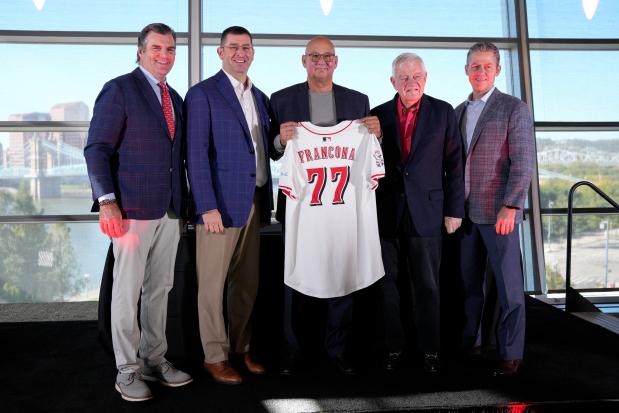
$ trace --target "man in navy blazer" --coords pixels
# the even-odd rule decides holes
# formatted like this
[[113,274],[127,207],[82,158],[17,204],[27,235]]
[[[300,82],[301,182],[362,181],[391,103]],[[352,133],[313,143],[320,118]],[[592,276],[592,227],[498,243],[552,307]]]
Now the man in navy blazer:
[[414,288],[415,320],[418,345],[424,356],[424,369],[431,374],[439,370],[440,329],[439,270],[441,258],[442,228],[446,228],[447,233],[453,233],[460,225],[464,212],[464,194],[460,136],[453,108],[447,103],[424,94],[427,74],[423,60],[414,53],[403,53],[394,59],[391,82],[397,92],[393,99],[373,109],[371,113],[379,118],[383,131],[382,146],[386,173],[376,192],[378,221],[385,275],[379,282],[382,298],[386,350],[385,369],[392,370],[398,367],[405,344],[405,336],[400,317],[400,293],[397,286],[398,276],[407,276],[407,285],[411,280]]
[[494,85],[495,78],[501,73],[499,49],[493,43],[483,42],[473,45],[468,52],[465,70],[473,90],[468,99],[456,108],[456,114],[462,133],[465,183],[466,217],[461,233],[461,267],[465,296],[465,313],[466,319],[463,336],[465,350],[475,353],[480,351],[480,326],[485,298],[483,286],[486,263],[490,264],[495,275],[500,312],[497,328],[497,343],[501,361],[493,372],[494,376],[508,376],[517,373],[524,352],[525,312],[519,233],[516,225],[522,222],[524,205],[533,173],[535,152],[533,124],[527,104],[514,97],[501,93]]
[[[302,63],[307,72],[307,81],[283,89],[273,94],[271,98],[273,117],[271,149],[274,159],[282,157],[286,143],[295,136],[297,123],[307,121],[322,126],[331,126],[345,120],[361,119],[371,133],[380,136],[380,125],[376,117],[369,116],[369,101],[366,95],[333,83],[333,73],[337,67],[338,61],[333,43],[325,36],[316,36],[308,42],[302,59]],[[353,374],[353,369],[346,357],[346,344],[352,322],[353,302],[351,295],[341,297],[326,299],[328,305],[325,338],[325,344],[328,355],[332,358],[339,370],[346,374]],[[299,345],[293,327],[293,302],[294,291],[285,284],[284,289],[284,352],[281,363],[281,374],[291,374],[296,364]],[[276,218],[281,222],[285,233],[285,211],[286,199],[281,190],[278,195]]]
[[[189,179],[197,214],[197,265],[199,326],[204,355],[204,367],[216,381],[227,384],[239,384],[244,379],[229,362],[229,352],[238,354],[249,372],[259,374],[264,372],[264,367],[255,361],[249,354],[251,334],[250,320],[257,291],[259,271],[260,225],[269,225],[272,208],[272,186],[269,163],[268,146],[270,120],[267,97],[252,83],[247,74],[254,57],[251,34],[244,27],[232,26],[223,31],[217,52],[222,62],[222,71],[190,88],[186,100]],[[227,279],[228,329],[224,323],[223,295]]]
[[[171,387],[181,386],[192,381],[189,375],[174,368],[165,358],[167,347],[165,332],[168,294],[173,285],[174,266],[179,238],[183,195],[187,191],[183,151],[184,141],[181,97],[166,82],[166,76],[172,68],[175,60],[175,32],[169,27],[158,22],[145,27],[139,35],[137,52],[139,67],[132,72],[107,82],[97,98],[84,152],[94,199],[93,212],[98,211],[101,231],[112,238],[114,257],[113,281],[111,307],[111,327],[114,352],[118,371],[115,387],[124,400],[139,401],[153,398],[143,379],[160,382]],[[141,298],[140,329],[137,322],[137,303]]]

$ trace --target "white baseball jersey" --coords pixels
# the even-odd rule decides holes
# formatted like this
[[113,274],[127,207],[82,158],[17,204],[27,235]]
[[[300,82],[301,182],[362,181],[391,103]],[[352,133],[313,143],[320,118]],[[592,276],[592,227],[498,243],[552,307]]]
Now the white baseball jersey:
[[297,129],[297,136],[288,142],[282,159],[279,186],[287,196],[285,244],[285,284],[306,295],[322,298],[340,297],[369,286],[384,275],[379,238],[374,190],[378,185],[378,180],[384,176],[384,163],[379,142],[361,123],[354,121],[345,121],[331,127],[319,127],[307,122],[300,123]]

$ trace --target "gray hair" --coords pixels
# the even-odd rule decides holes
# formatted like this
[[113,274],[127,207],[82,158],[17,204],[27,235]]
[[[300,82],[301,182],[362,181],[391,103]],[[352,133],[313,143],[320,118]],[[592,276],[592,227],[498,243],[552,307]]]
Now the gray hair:
[[402,53],[395,58],[392,63],[392,73],[395,77],[396,68],[401,64],[407,62],[419,62],[423,68],[424,72],[426,71],[425,65],[422,58],[418,55],[414,53],[410,52]]
[[500,55],[498,47],[492,42],[485,41],[483,42],[479,42],[470,47],[467,54],[467,65],[471,54],[478,52],[492,52],[496,59],[496,64],[499,65],[500,63]]

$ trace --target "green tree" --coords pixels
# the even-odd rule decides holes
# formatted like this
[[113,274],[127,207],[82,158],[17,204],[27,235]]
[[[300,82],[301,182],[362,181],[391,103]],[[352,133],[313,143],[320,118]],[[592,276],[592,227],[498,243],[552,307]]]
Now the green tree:
[[[79,270],[70,237],[70,229],[64,224],[18,224],[0,224],[0,290],[0,301],[9,302],[41,302],[62,301],[68,297],[82,291],[85,286],[85,281],[79,277]],[[43,212],[37,209],[26,185],[22,184],[15,194],[5,191],[0,191],[0,215],[38,215]]]

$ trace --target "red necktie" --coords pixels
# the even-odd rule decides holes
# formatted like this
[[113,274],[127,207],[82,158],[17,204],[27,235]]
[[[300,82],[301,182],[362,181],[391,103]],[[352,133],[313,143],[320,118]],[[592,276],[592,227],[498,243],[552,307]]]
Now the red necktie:
[[401,138],[402,149],[402,153],[403,161],[407,162],[406,161],[410,152],[412,137],[413,115],[414,114],[413,110],[408,110],[406,113],[406,117],[404,134]]
[[163,113],[169,130],[172,141],[174,139],[175,131],[175,126],[172,105],[170,95],[165,82],[160,82],[159,85],[161,89],[161,93]]

